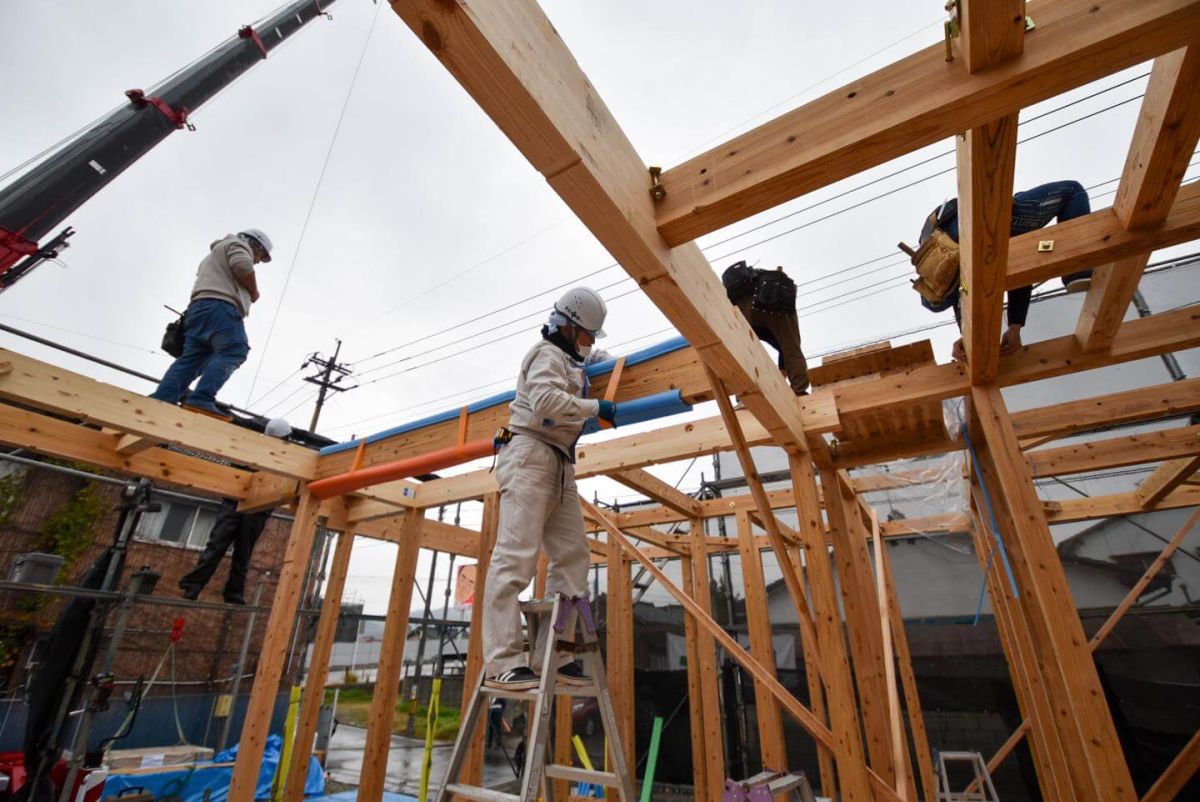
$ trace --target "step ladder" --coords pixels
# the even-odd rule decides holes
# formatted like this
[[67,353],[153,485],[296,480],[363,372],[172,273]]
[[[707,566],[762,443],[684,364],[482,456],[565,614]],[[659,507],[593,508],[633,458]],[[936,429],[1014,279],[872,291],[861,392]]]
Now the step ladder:
[[[441,788],[435,798],[436,802],[447,802],[454,796],[487,802],[535,802],[539,797],[547,802],[554,802],[553,780],[587,783],[618,789],[621,802],[634,802],[633,788],[620,740],[591,608],[586,596],[570,597],[560,594],[556,598],[523,603],[519,606],[529,625],[529,644],[536,644],[541,628],[548,623],[552,627],[540,669],[540,684],[536,689],[512,690],[491,688],[483,684],[482,673],[468,703]],[[528,744],[520,793],[512,794],[457,782],[462,766],[486,707],[486,698],[498,697],[531,703],[526,739]],[[555,696],[595,697],[612,757],[614,771],[595,771],[547,762]],[[591,683],[583,686],[557,682],[557,669],[563,653],[579,654]]]
[[[937,756],[938,790],[937,802],[1000,802],[986,764],[981,754],[975,751],[938,751]],[[947,763],[966,763],[968,770],[974,775],[974,780],[965,787],[974,790],[956,792],[952,790],[947,770]]]
[[800,802],[815,802],[815,798],[805,773],[801,771],[792,773],[767,769],[757,775],[741,781],[727,779],[721,802],[771,802],[781,796]]

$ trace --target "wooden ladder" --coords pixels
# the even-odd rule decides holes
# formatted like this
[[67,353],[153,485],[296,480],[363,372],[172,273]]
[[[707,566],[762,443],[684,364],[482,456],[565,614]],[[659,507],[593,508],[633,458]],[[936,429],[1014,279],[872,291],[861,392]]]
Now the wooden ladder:
[[[484,685],[482,673],[470,698],[436,802],[447,802],[454,796],[489,802],[535,802],[539,797],[547,802],[554,802],[553,780],[589,783],[617,789],[621,802],[634,802],[633,789],[618,731],[591,607],[586,597],[569,597],[561,594],[552,599],[525,602],[519,607],[529,623],[529,644],[536,644],[540,628],[548,621],[552,627],[542,662],[539,685],[536,689],[514,690],[492,688]],[[532,704],[527,751],[520,793],[513,794],[456,782],[489,697],[500,697]],[[596,771],[547,762],[554,698],[560,696],[595,697],[612,759],[614,771]],[[579,654],[591,682],[587,685],[570,685],[557,682],[557,670],[563,653]]]

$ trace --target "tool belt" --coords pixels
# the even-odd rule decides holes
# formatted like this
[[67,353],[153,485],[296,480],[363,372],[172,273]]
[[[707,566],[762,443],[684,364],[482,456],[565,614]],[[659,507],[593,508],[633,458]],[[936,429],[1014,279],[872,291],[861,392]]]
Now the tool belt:
[[493,444],[496,451],[498,451],[504,446],[513,440],[514,434],[507,426],[497,429],[493,438]]
[[909,255],[917,273],[917,277],[911,281],[912,288],[921,295],[923,304],[932,311],[942,311],[951,305],[950,297],[959,280],[959,246],[951,237],[939,228],[935,228],[929,238],[915,250],[903,243],[899,244],[900,249]]
[[179,358],[183,353],[185,341],[185,323],[186,311],[176,319],[166,325],[160,348],[172,357]]

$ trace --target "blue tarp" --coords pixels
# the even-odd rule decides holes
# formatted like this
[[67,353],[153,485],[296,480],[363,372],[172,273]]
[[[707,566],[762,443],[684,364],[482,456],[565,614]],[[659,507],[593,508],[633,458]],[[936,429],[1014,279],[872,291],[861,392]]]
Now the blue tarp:
[[[103,796],[114,796],[134,791],[146,791],[161,799],[168,796],[178,796],[184,802],[205,802],[205,792],[208,791],[208,802],[226,802],[233,771],[232,767],[212,767],[201,764],[193,768],[147,774],[109,776],[104,785]],[[254,799],[264,800],[270,798],[272,785],[279,762],[282,739],[279,735],[270,735],[267,740]],[[310,757],[304,792],[306,796],[321,795],[325,788],[324,773],[316,758]],[[214,756],[213,763],[229,763],[235,761],[238,747],[235,746]]]
[[[363,441],[370,444],[408,432],[456,419],[461,412],[456,408],[384,430],[367,437],[325,447],[319,453],[323,456],[357,448],[359,443]],[[684,337],[676,337],[626,355],[626,367],[630,367],[689,346]],[[510,402],[516,393],[510,390],[487,397],[468,405],[468,411],[472,414],[490,407]],[[595,377],[609,373],[613,370],[616,360],[609,360],[589,366],[587,370],[588,377]],[[629,420],[618,423],[630,423],[639,421]]]
[[[320,797],[309,802],[357,802],[357,790],[349,790]],[[382,796],[382,802],[417,802],[416,797],[384,790]]]

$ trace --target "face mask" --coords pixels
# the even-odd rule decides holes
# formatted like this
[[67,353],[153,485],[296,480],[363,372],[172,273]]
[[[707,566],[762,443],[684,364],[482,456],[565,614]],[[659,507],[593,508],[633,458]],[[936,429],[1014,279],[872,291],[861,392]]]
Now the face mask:
[[576,345],[576,351],[582,358],[587,359],[592,351],[592,346]]

